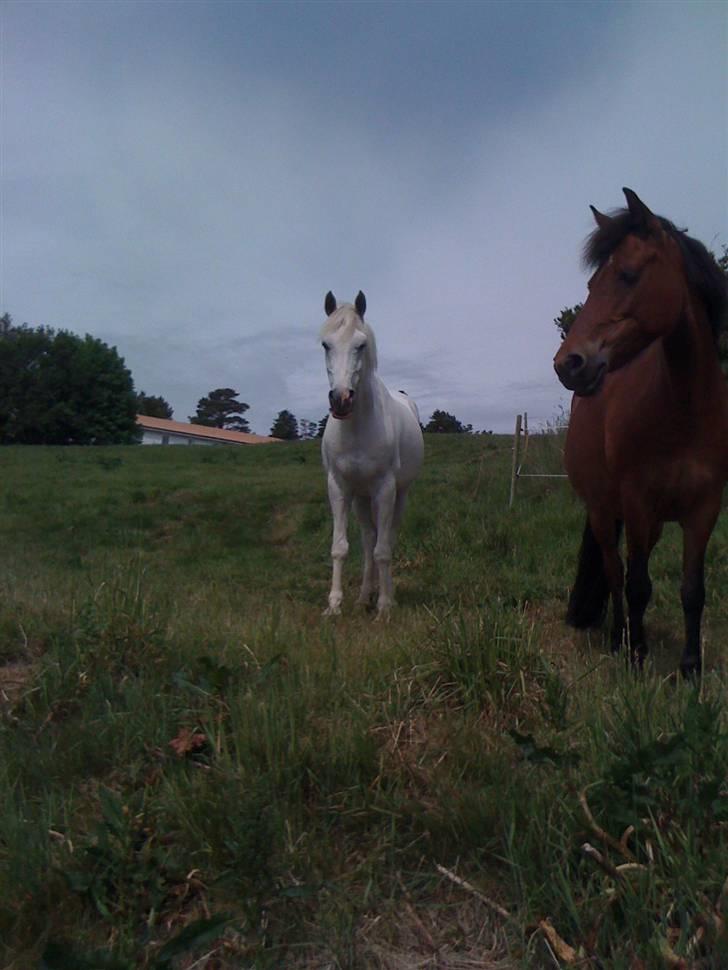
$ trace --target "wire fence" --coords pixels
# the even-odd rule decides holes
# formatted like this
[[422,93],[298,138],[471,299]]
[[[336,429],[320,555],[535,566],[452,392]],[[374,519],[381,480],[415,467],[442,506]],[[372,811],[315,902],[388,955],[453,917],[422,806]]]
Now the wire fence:
[[[562,471],[556,471],[552,469],[563,467],[563,426],[557,423],[534,435],[529,435],[528,420],[528,413],[516,415],[509,501],[509,508],[514,505],[517,484],[520,479],[567,479],[566,474]],[[545,470],[522,471],[527,459],[530,464],[526,467]]]

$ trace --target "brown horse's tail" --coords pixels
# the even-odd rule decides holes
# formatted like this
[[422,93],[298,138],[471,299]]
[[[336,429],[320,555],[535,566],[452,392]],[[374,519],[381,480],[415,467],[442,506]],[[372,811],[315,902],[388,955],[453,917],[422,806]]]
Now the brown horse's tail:
[[[601,549],[594,535],[587,516],[578,560],[577,575],[569,599],[566,616],[566,624],[581,629],[599,626],[605,618],[609,595],[609,588],[603,562]],[[618,521],[616,525],[617,540],[621,532],[622,523]]]

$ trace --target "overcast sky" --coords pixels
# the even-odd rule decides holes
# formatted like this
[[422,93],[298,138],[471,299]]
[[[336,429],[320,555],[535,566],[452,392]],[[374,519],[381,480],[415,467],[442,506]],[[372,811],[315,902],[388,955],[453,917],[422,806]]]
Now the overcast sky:
[[166,397],[180,421],[194,413],[198,398],[217,386],[233,386],[248,404],[251,429],[266,434],[280,409],[317,421],[326,411],[328,386],[318,336],[327,289],[346,301],[365,290],[384,381],[413,395],[424,419],[440,407],[480,429],[511,430],[516,412],[527,410],[532,427],[548,421],[566,401],[551,368],[559,337],[552,318],[586,293],[580,246],[592,227],[589,202],[604,210],[623,204],[622,185],[632,187],[654,211],[670,218],[718,252],[728,241],[728,2],[332,2],[4,2],[0,8],[2,56],[1,94],[3,211],[0,229],[0,308],[19,322],[90,333],[119,348],[139,389]]

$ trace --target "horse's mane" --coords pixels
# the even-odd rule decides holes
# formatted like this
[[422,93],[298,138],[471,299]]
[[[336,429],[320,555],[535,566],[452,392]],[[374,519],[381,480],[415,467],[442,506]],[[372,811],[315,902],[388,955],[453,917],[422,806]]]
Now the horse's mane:
[[351,304],[341,304],[333,314],[327,318],[321,329],[320,336],[324,337],[329,334],[339,331],[346,331],[346,336],[350,338],[356,328],[362,331],[367,335],[366,354],[372,369],[377,369],[377,354],[376,339],[373,331],[369,324],[360,317],[355,307]]
[[[662,227],[676,242],[681,250],[688,282],[703,302],[713,336],[717,340],[720,332],[726,325],[728,314],[728,281],[712,254],[702,243],[677,227],[665,217],[656,216]],[[636,226],[632,214],[625,208],[609,213],[610,221],[592,232],[585,242],[583,253],[583,262],[586,267],[596,269],[605,262],[627,235],[634,234],[646,238],[646,230]]]

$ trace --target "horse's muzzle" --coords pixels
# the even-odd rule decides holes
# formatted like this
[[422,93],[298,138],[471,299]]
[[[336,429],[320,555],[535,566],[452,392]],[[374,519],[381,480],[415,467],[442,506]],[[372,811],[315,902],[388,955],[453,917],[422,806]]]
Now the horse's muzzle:
[[587,357],[578,353],[570,353],[559,359],[559,354],[553,365],[560,381],[568,390],[572,391],[578,396],[592,396],[600,390],[607,372],[608,366],[605,356],[601,353],[591,357]]
[[329,394],[330,412],[333,417],[340,420],[350,417],[352,412],[355,393],[353,389],[349,389],[343,392],[336,390],[331,390]]

